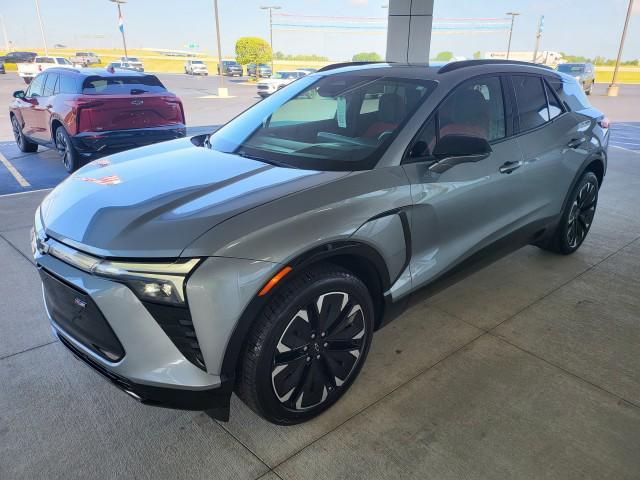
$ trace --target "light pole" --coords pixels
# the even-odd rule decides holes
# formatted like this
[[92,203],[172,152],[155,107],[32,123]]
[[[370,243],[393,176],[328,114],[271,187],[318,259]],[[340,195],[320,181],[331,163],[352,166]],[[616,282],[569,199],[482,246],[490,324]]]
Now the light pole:
[[[281,6],[274,5],[272,6],[260,6],[260,9],[267,10],[269,11],[269,17],[270,39],[270,46],[272,51],[271,62],[271,66],[272,74],[274,69],[273,60],[273,39],[272,16],[272,10],[278,10],[282,8]],[[256,66],[257,76],[259,71],[258,66]]]
[[48,50],[45,36],[44,29],[40,13],[39,4],[39,0],[35,0],[36,10],[39,22],[40,29],[44,46],[45,56],[48,56]]
[[4,38],[5,46],[6,51],[9,52],[10,51],[10,47],[8,38],[5,24],[3,15],[0,15],[0,22],[2,25],[3,34]]
[[507,61],[509,59],[511,44],[512,36],[514,25],[515,17],[519,15],[519,13],[515,12],[507,12],[506,15],[510,15],[511,17],[511,24],[509,32],[508,43],[507,53],[506,57]]
[[616,83],[619,67],[621,60],[623,49],[628,27],[629,21],[632,13],[634,0],[629,0],[629,4],[621,38],[618,54],[611,83],[607,90],[607,96],[617,96],[619,91],[619,87]]
[[541,16],[539,21],[537,33],[536,38],[535,48],[534,50],[532,62],[536,63],[537,56],[539,48],[540,40],[544,26],[544,16]]
[[222,61],[222,59],[220,33],[219,19],[218,4],[217,0],[214,0],[214,9],[216,28],[217,45],[218,55],[218,71],[220,84],[218,90],[218,97],[228,97],[228,90],[224,86],[224,80],[223,75],[224,75]]
[[118,13],[119,29],[121,32],[125,55],[125,57],[128,61],[128,55],[126,42],[124,30],[124,23],[121,8],[121,4],[126,3],[126,0],[109,0],[112,2],[117,4]]

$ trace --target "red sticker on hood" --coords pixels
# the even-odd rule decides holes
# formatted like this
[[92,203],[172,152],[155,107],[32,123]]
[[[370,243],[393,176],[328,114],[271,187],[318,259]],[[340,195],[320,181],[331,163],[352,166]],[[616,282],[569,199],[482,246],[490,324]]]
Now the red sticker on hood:
[[116,175],[110,175],[112,176],[107,176],[99,178],[84,177],[80,177],[79,180],[87,182],[94,183],[102,185],[114,185],[122,183],[121,178]]

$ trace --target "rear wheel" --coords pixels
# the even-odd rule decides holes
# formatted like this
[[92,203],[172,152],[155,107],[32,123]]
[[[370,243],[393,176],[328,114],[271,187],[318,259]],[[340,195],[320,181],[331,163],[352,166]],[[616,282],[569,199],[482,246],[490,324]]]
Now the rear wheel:
[[540,248],[562,254],[570,254],[574,252],[581,246],[591,227],[596,210],[599,186],[597,177],[593,172],[587,171],[582,177],[573,190],[561,218],[560,222],[552,236],[545,242],[538,245]]
[[246,404],[265,419],[278,424],[296,424],[309,420],[326,410],[346,392],[359,373],[368,352],[373,331],[373,306],[368,290],[362,282],[350,272],[337,266],[328,264],[317,266],[303,272],[285,286],[282,292],[270,301],[256,322],[245,344],[236,392]]
[[57,152],[61,156],[62,162],[66,170],[71,173],[78,169],[80,165],[79,155],[74,147],[68,134],[62,125],[56,129],[55,138],[55,144]]
[[13,134],[19,149],[23,152],[28,153],[32,153],[37,151],[38,147],[36,143],[32,142],[25,137],[22,131],[22,129],[18,120],[13,114],[11,119]]
[[585,91],[586,95],[591,95],[593,91],[594,83],[594,81],[592,81],[589,86],[587,90]]

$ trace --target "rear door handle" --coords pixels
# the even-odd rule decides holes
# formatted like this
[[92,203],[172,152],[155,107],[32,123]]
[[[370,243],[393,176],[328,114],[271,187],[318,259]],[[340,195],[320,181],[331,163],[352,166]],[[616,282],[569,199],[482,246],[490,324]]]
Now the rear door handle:
[[583,138],[572,139],[569,141],[567,145],[568,147],[573,149],[577,148],[585,142],[585,137],[581,137]]
[[501,165],[499,169],[500,173],[507,174],[509,174],[515,170],[521,167],[523,163],[522,161],[508,161]]

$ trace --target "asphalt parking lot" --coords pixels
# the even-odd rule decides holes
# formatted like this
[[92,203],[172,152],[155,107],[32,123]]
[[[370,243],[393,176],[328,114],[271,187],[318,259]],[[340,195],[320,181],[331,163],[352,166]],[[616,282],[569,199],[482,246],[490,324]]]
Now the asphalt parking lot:
[[[614,121],[608,169],[591,232],[580,250],[570,257],[561,257],[527,246],[415,307],[376,334],[366,365],[350,392],[328,412],[308,424],[282,428],[262,421],[234,397],[230,423],[218,423],[202,413],[175,411],[142,406],[103,381],[52,339],[43,309],[38,276],[31,260],[28,235],[34,210],[48,191],[34,191],[0,196],[0,253],[4,266],[0,281],[0,415],[0,479],[65,478],[180,478],[293,479],[304,478],[446,479],[475,478],[498,479],[638,479],[640,475],[640,222],[640,87],[622,87],[620,98],[605,98],[600,85],[591,101]],[[198,99],[199,81],[215,94],[207,79],[178,78],[165,80],[186,101],[188,122],[194,126],[220,124],[255,100],[251,87],[233,86],[234,100]],[[42,172],[12,156],[9,142],[2,142],[0,150],[33,184]],[[55,153],[44,151],[29,158],[54,170]],[[191,92],[192,101],[177,88]]]

